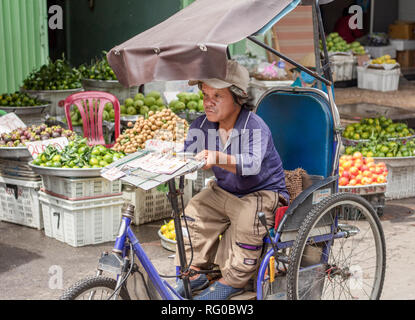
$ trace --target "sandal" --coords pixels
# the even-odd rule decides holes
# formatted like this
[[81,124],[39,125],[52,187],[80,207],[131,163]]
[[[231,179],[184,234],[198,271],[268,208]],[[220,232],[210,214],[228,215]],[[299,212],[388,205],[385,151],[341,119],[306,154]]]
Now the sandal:
[[227,300],[234,296],[238,295],[244,292],[244,288],[236,288],[223,284],[218,281],[215,282],[215,283],[210,286],[193,299],[196,300]]
[[[190,284],[192,292],[204,289],[209,286],[209,281],[206,275],[204,274],[200,274],[199,277],[193,280],[190,280]],[[184,297],[185,295],[184,285],[183,280],[179,279],[177,282],[177,285],[175,289],[180,296]]]

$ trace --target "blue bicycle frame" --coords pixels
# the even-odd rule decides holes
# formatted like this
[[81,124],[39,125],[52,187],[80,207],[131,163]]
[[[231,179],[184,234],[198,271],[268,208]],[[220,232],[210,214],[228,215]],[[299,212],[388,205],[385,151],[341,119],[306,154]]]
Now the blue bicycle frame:
[[[127,245],[127,238],[132,246],[134,253],[147,273],[156,290],[164,300],[184,300],[166,280],[162,279],[148,257],[134,233],[130,227],[131,222],[131,218],[124,216],[122,218],[119,235],[117,236],[113,251],[114,252],[122,254],[123,258],[127,256],[129,245]],[[332,233],[313,237],[310,239],[317,243],[323,242],[327,243],[323,251],[321,264],[327,263],[328,254],[332,240],[345,237],[347,232],[339,232],[334,235],[333,231],[337,225],[337,216],[334,225],[332,228]],[[271,248],[265,255],[259,269],[257,281],[257,288],[261,288],[267,266],[270,259],[274,254],[274,250]],[[293,241],[279,242],[281,235],[278,231],[273,239],[277,251],[281,249],[292,247]],[[262,290],[257,290],[257,300],[263,300],[263,294]],[[263,243],[270,243],[270,239],[265,239]]]
[[144,251],[139,241],[130,227],[131,222],[131,218],[123,216],[120,228],[120,232],[116,240],[113,251],[118,253],[122,252],[123,259],[127,254],[127,250],[129,246],[127,245],[126,240],[128,239],[132,246],[134,253],[139,260],[157,291],[164,300],[175,300],[174,295],[178,299],[183,300],[183,299],[166,280],[162,279]]

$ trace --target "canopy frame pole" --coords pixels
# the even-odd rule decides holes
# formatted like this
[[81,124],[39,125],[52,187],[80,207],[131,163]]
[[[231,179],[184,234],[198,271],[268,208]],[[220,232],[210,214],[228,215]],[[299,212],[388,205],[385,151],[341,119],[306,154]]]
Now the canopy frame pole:
[[332,83],[333,83],[333,79],[332,74],[330,67],[330,59],[329,59],[325,35],[321,12],[319,5],[319,0],[315,0],[315,6],[312,7],[315,11],[319,29],[319,34],[322,41],[323,50],[324,54],[323,61],[323,68],[324,76]]
[[328,80],[322,77],[316,73],[296,62],[279,52],[263,43],[253,36],[248,36],[247,38],[256,44],[267,50],[286,61],[291,64],[322,82],[331,87],[332,83]]
[[[320,51],[319,38],[319,34],[318,21],[316,7],[316,2],[312,2],[312,9],[313,29],[313,36],[314,48],[315,60],[316,72],[321,75],[322,74],[321,69]],[[318,89],[322,90],[322,85],[320,81],[318,81],[317,84]]]

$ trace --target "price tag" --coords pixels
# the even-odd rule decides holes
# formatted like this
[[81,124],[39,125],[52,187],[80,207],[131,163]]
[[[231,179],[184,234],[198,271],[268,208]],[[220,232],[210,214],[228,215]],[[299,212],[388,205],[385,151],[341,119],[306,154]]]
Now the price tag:
[[0,118],[0,134],[4,133],[8,133],[13,131],[19,128],[25,128],[27,127],[17,115],[13,113],[8,113]]
[[60,137],[60,138],[51,139],[47,140],[31,142],[27,142],[26,145],[29,151],[33,158],[35,160],[38,156],[40,154],[45,150],[47,146],[51,145],[55,147],[57,150],[62,151],[69,143],[68,139],[64,137]]

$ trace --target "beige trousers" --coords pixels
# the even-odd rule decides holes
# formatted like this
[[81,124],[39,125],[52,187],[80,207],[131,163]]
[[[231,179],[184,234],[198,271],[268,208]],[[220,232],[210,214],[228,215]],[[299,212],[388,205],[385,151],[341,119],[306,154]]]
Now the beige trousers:
[[[249,194],[240,198],[220,188],[215,182],[211,181],[208,187],[191,199],[185,210],[190,237],[193,249],[193,256],[192,265],[205,269],[214,264],[219,266],[222,274],[228,285],[237,288],[243,288],[255,273],[260,261],[263,240],[266,235],[266,228],[260,223],[257,213],[261,211],[265,213],[268,227],[274,226],[275,211],[280,205],[279,194],[271,191],[261,191]],[[183,217],[182,224],[187,262],[189,263],[191,252],[188,235]],[[179,265],[178,253],[176,249],[176,265]],[[218,235],[223,235],[220,241]]]

